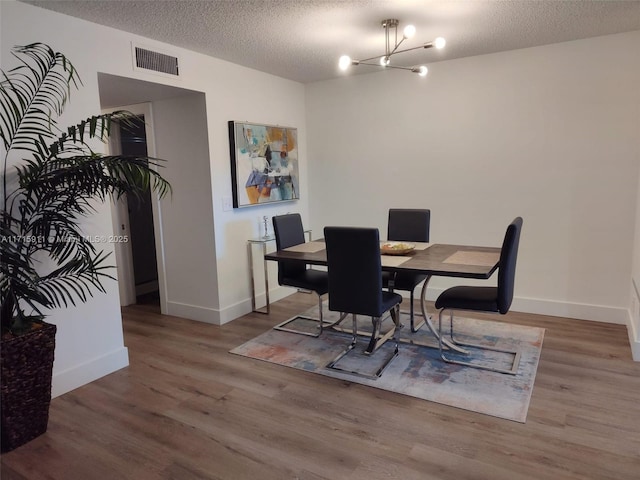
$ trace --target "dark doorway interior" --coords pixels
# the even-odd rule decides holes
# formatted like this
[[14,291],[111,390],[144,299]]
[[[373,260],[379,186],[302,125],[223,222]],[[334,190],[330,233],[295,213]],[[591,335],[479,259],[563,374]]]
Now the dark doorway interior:
[[[151,194],[148,192],[140,198],[133,196],[127,197],[129,218],[129,240],[131,244],[136,295],[137,303],[159,303],[157,261],[155,243],[155,237],[151,199]],[[144,115],[138,115],[131,118],[133,126],[121,129],[121,150],[123,155],[132,155],[147,156],[147,148]]]

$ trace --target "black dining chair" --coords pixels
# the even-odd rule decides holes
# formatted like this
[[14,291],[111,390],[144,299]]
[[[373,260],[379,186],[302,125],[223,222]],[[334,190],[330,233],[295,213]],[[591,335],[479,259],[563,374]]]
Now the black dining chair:
[[[379,232],[377,228],[347,227],[324,227],[324,234],[326,247],[329,282],[329,310],[352,315],[352,340],[348,348],[327,365],[327,368],[343,370],[336,364],[355,347],[358,335],[357,315],[370,316],[372,321],[372,329],[369,343],[363,353],[371,355],[392,336],[396,341],[393,353],[372,377],[378,377],[398,353],[398,344],[396,334],[399,324],[399,314],[402,297],[398,294],[383,290]],[[385,333],[381,333],[381,325],[385,312],[390,312],[394,326]],[[355,374],[362,375],[358,372],[348,371]]]
[[[495,348],[474,344],[458,342],[454,338],[453,326],[454,320],[454,311],[462,310],[480,312],[493,312],[505,314],[509,311],[513,299],[516,265],[520,237],[523,221],[522,217],[517,217],[507,228],[502,247],[498,267],[498,279],[496,287],[480,286],[456,286],[447,289],[440,294],[435,303],[435,307],[439,310],[438,332],[440,355],[445,362],[457,364],[494,371],[502,373],[517,374],[520,357],[520,352]],[[453,344],[462,347],[466,346],[495,351],[510,353],[514,355],[514,360],[510,369],[495,368],[489,365],[451,359],[444,354],[442,334],[442,318],[445,311],[450,313],[450,331],[449,335]]]
[[[429,242],[430,224],[430,209],[389,209],[388,215],[387,240],[392,241],[423,242]],[[383,287],[395,290],[408,291],[410,295],[409,312],[411,331],[413,332],[417,331],[414,320],[414,290],[421,282],[428,282],[430,276],[418,273],[402,272],[395,273],[389,272],[383,272]]]
[[[324,325],[323,314],[322,296],[328,292],[328,272],[309,268],[303,263],[292,261],[278,261],[278,283],[282,286],[293,287],[306,292],[315,292],[318,296],[319,315],[318,319],[302,315],[297,315],[274,327],[274,329],[317,337],[322,334]],[[282,250],[305,242],[305,235],[300,213],[274,216],[272,220],[274,230],[277,250]],[[299,319],[314,320],[318,322],[318,332],[310,332],[288,327],[288,325]]]

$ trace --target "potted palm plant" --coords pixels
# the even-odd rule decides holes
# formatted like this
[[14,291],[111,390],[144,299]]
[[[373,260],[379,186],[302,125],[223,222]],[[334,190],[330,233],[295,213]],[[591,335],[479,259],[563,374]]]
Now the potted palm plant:
[[49,309],[70,307],[85,301],[97,291],[104,292],[103,282],[110,277],[107,253],[82,232],[82,219],[94,212],[95,202],[123,195],[140,195],[153,188],[161,197],[170,192],[170,185],[154,168],[158,162],[146,157],[112,156],[95,153],[90,145],[108,138],[114,121],[126,127],[128,115],[123,111],[94,116],[62,130],[58,128],[57,120],[65,108],[72,88],[77,88],[82,84],[73,64],[63,55],[41,42],[14,48],[13,54],[18,66],[0,74],[0,136],[3,144],[2,185],[0,220],[1,398],[1,425],[2,451],[9,451],[43,433],[47,429],[56,326],[43,321]]

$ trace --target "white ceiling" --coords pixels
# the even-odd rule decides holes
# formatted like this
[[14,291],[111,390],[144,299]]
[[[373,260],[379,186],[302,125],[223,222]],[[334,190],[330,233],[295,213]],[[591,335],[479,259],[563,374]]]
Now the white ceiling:
[[[380,24],[385,18],[398,18],[402,26],[412,22],[417,28],[417,35],[406,43],[407,47],[416,46],[442,36],[448,40],[444,50],[419,50],[397,56],[396,64],[412,65],[522,48],[640,29],[640,1],[550,0],[204,0],[20,0],[28,3],[161,41],[303,83],[328,79],[344,75],[337,67],[337,60],[343,53],[358,59],[384,53],[384,32]],[[370,72],[377,67],[360,66],[354,69],[358,73]]]

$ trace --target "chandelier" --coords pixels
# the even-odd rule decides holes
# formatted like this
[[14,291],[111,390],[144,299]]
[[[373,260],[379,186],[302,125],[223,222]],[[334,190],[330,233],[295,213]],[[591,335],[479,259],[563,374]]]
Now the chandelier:
[[[398,29],[399,21],[396,19],[387,19],[380,22],[385,31],[385,54],[359,60],[353,60],[347,55],[343,55],[339,60],[339,68],[344,71],[353,65],[368,65],[407,70],[418,74],[423,77],[427,75],[428,71],[426,65],[408,66],[391,65],[391,57],[397,54],[423,48],[425,49],[434,47],[438,49],[442,49],[446,43],[445,39],[441,37],[436,38],[433,42],[426,43],[418,46],[399,50],[398,49],[405,40],[412,38],[416,32],[414,25],[407,25],[402,32],[402,36],[398,42]],[[372,61],[377,60],[377,62]]]

